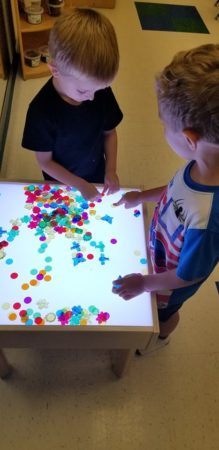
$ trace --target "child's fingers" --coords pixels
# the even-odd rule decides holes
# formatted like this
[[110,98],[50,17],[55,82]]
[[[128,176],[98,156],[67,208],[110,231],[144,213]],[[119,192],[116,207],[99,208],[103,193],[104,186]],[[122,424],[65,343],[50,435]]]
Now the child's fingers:
[[124,293],[120,295],[124,300],[130,300],[135,296],[128,293]]
[[113,203],[113,206],[119,206],[125,203],[125,201],[124,197],[120,197],[122,198],[117,202]]
[[119,191],[119,189],[118,185],[114,184],[112,184],[105,187],[107,188],[104,188],[103,193],[106,193],[107,195],[111,195]]
[[102,194],[105,194],[106,193],[108,189],[108,185],[106,184],[105,184],[102,191]]
[[91,198],[89,199],[93,201],[97,201],[101,198],[101,194],[98,190],[97,193],[93,198]]

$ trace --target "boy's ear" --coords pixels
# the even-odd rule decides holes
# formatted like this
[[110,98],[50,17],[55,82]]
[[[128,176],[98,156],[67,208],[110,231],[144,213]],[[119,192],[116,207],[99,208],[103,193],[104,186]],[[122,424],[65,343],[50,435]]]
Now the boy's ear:
[[51,63],[48,64],[48,66],[52,74],[55,78],[58,78],[59,74],[59,72],[55,64],[51,62]]
[[200,138],[200,136],[195,130],[188,128],[187,128],[182,131],[184,132],[182,132],[185,138],[192,150],[195,150],[197,146],[197,144]]

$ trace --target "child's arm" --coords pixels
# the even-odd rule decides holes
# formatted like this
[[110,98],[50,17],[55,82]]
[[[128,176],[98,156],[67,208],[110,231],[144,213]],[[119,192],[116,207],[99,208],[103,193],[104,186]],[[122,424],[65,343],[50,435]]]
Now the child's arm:
[[180,278],[176,274],[176,269],[156,274],[151,274],[143,276],[142,274],[136,273],[127,275],[124,277],[113,281],[113,285],[117,286],[113,287],[113,292],[124,298],[126,301],[144,292],[155,292],[163,290],[170,290],[184,287],[189,286],[201,281],[201,278],[190,281],[186,281]]
[[42,170],[46,172],[49,175],[62,183],[67,185],[76,187],[81,193],[84,198],[88,200],[93,200],[101,195],[100,194],[94,185],[77,176],[73,174],[58,163],[55,162],[52,158],[52,152],[35,152],[37,160]]
[[117,134],[116,129],[115,129],[105,132],[104,133],[104,147],[106,162],[105,173],[104,186],[103,193],[112,194],[119,190],[119,180],[116,172],[117,162]]
[[114,206],[119,206],[123,204],[125,208],[131,208],[136,206],[144,202],[157,202],[160,198],[162,193],[166,188],[166,186],[162,186],[157,188],[156,188],[139,192],[137,191],[131,191],[127,193],[124,194],[118,202],[114,203]]

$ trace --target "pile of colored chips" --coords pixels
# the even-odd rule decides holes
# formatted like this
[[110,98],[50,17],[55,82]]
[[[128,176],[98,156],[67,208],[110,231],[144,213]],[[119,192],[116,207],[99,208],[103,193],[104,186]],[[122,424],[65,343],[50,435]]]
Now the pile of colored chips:
[[[76,194],[76,189],[71,187],[63,187],[63,189],[58,186],[51,186],[46,184],[44,185],[30,185],[25,187],[26,204],[28,209],[32,208],[32,212],[29,218],[29,223],[25,215],[21,220],[28,223],[28,227],[36,230],[36,234],[42,242],[38,251],[42,253],[46,250],[48,243],[55,233],[60,234],[65,234],[66,237],[76,238],[81,235],[81,239],[87,242],[92,240],[92,233],[86,230],[83,230],[83,226],[90,223],[89,214],[93,215],[94,211],[95,203],[89,203],[80,195]],[[73,256],[72,260],[75,267],[80,263],[93,259],[94,255],[89,253],[85,256],[80,250],[77,255]],[[104,243],[101,248],[97,245],[95,246],[101,253],[99,260],[101,264],[105,264],[105,261],[110,260],[103,253]],[[105,215],[102,219],[112,224],[112,217]],[[100,197],[99,201],[102,201]]]
[[[56,313],[52,312],[47,313],[43,318],[41,312],[35,312],[30,308],[25,309],[21,309],[21,303],[17,302],[13,304],[14,312],[10,312],[8,315],[9,320],[13,321],[20,317],[20,322],[26,325],[44,325],[47,323],[51,323],[57,320],[62,326],[67,325],[75,326],[82,325],[92,324],[94,319],[100,324],[105,324],[109,319],[111,315],[107,312],[99,312],[99,309],[92,305],[87,310],[82,308],[80,305],[74,306],[70,309],[66,308],[61,309],[56,311]],[[26,297],[25,304],[31,301],[32,298]]]

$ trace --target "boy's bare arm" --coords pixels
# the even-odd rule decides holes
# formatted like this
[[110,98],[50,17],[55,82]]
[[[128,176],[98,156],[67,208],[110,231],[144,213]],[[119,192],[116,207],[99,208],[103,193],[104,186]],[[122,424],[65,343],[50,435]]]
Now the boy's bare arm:
[[105,173],[104,184],[104,188],[103,192],[108,194],[112,194],[119,190],[119,180],[116,172],[117,168],[117,134],[116,129],[112,129],[112,130],[104,132],[104,149],[106,161]]
[[139,273],[129,274],[122,278],[113,281],[113,292],[124,298],[126,301],[144,292],[156,292],[164,290],[171,290],[184,287],[189,286],[201,281],[201,278],[190,281],[184,280],[178,277],[176,273],[176,269],[156,274],[151,274],[144,276]]
[[42,170],[55,179],[60,182],[67,185],[76,187],[87,200],[93,200],[100,195],[100,194],[94,185],[77,176],[73,174],[58,163],[55,162],[52,158],[52,152],[35,152],[37,160]]
[[160,198],[167,186],[165,185],[159,187],[147,190],[140,192],[141,203],[142,202],[155,202],[159,201]]
[[140,203],[149,202],[158,202],[163,192],[166,188],[166,186],[162,186],[156,188],[139,192],[140,191],[131,191],[127,193],[124,194],[118,202],[114,203],[114,206],[119,206],[123,204],[125,208],[131,208],[136,206],[140,204]]

